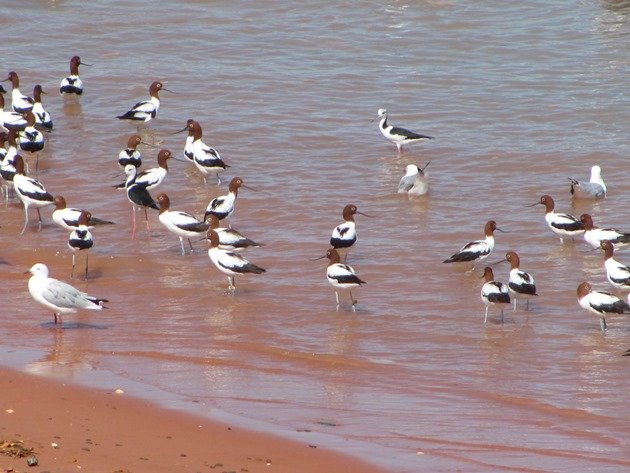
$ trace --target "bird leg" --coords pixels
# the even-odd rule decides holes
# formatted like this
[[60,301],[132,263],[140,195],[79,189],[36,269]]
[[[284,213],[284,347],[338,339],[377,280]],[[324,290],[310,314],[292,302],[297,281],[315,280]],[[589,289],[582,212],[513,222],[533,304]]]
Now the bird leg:
[[25,214],[25,218],[24,225],[22,229],[21,233],[22,235],[25,231],[27,227],[28,223],[28,206],[26,205],[24,206]]
[[234,277],[232,276],[228,276],[228,283],[229,281],[228,287],[228,291],[234,292],[236,288],[235,283]]
[[501,309],[501,322],[503,325],[504,321],[504,312],[502,307]]
[[216,173],[217,181],[217,185],[220,185],[221,184],[221,180],[218,172]]
[[147,208],[145,207],[144,206],[145,218],[147,230],[147,232],[150,232],[148,217]]
[[72,263],[71,278],[74,278],[75,260],[75,254],[73,251],[72,256]]
[[339,299],[339,295],[337,291],[335,291],[336,303],[336,308],[339,309],[340,302]]
[[192,243],[189,237],[188,240],[190,248],[190,252],[193,253],[194,249],[193,248]]
[[86,253],[86,258],[85,275],[85,280],[89,279],[88,278],[88,269],[89,257],[89,253]]
[[600,319],[600,323],[601,331],[604,332],[606,331],[607,325],[604,317],[601,317]]
[[136,225],[136,210],[134,206],[132,206],[133,225],[132,232],[132,241],[135,237]]
[[350,296],[352,307],[353,312],[356,312],[356,308],[355,306],[358,301],[354,299],[354,298],[351,291],[349,291],[350,295]]
[[38,227],[41,232],[42,224],[42,220],[40,211],[39,207],[37,207],[38,219]]
[[180,243],[181,247],[181,252],[183,257],[185,254],[185,249],[183,241],[183,237],[179,236]]
[[488,323],[487,322],[488,314],[488,308],[487,305],[485,311],[484,324]]
[[518,299],[514,298],[513,310],[516,311],[517,307],[517,300]]

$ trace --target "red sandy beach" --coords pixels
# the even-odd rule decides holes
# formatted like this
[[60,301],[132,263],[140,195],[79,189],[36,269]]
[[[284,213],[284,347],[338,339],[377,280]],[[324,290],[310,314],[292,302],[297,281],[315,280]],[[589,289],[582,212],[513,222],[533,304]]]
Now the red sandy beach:
[[0,368],[0,377],[2,381],[0,441],[22,441],[25,448],[33,448],[39,463],[36,467],[28,467],[26,459],[0,455],[0,466],[3,472],[20,472],[29,471],[50,473],[76,471],[105,473],[110,472],[148,473],[165,472],[275,472],[326,473],[379,472],[384,470],[320,447],[246,430],[178,412],[159,408],[149,403],[120,394],[59,383],[55,381]]

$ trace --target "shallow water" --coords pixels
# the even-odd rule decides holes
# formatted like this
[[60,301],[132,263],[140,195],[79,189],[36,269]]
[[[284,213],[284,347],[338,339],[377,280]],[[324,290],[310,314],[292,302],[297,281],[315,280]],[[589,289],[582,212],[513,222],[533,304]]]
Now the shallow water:
[[[41,157],[38,177],[53,194],[64,194],[69,206],[86,208],[118,225],[95,228],[88,283],[77,277],[75,285],[110,300],[108,311],[66,316],[63,331],[53,329],[52,315],[29,299],[24,272],[35,262],[46,262],[54,277],[69,281],[71,262],[64,231],[53,224],[46,208],[43,230],[38,232],[33,211],[27,232],[20,238],[23,212],[14,200],[2,212],[2,360],[27,371],[99,386],[116,383],[133,394],[205,415],[235,415],[302,439],[306,430],[321,434],[327,444],[399,471],[618,471],[629,466],[630,417],[626,406],[630,359],[620,356],[630,345],[628,317],[611,317],[606,335],[600,334],[598,321],[578,307],[574,288],[584,279],[607,291],[602,255],[579,240],[563,244],[545,227],[543,207],[526,208],[545,193],[554,196],[558,210],[594,214],[596,224],[630,229],[626,162],[630,148],[628,82],[630,63],[630,2],[565,2],[562,9],[538,0],[507,6],[502,2],[311,2],[307,5],[284,2],[105,2],[28,2],[15,9],[0,6],[5,72],[17,70],[24,93],[40,82],[56,126]],[[149,123],[146,139],[181,156],[185,136],[172,134],[193,117],[202,124],[205,142],[217,148],[230,167],[223,180],[239,175],[257,191],[241,190],[232,226],[267,245],[246,255],[269,272],[239,280],[235,296],[226,295],[227,279],[210,264],[203,242],[195,243],[196,253],[181,257],[178,242],[150,213],[150,232],[140,224],[136,240],[131,240],[131,209],[123,193],[110,187],[122,179],[115,158],[136,127],[113,118],[146,96],[150,82],[160,79],[175,93],[162,92],[159,118]],[[495,308],[484,326],[480,271],[470,272],[440,263],[470,240],[480,238],[489,218],[509,233],[498,233],[493,263],[512,248],[521,255],[521,267],[535,275],[540,296],[526,310],[506,311],[503,325]],[[347,202],[375,218],[357,216],[359,242],[347,260],[368,284],[358,291],[358,312],[352,313],[346,300],[338,312],[325,277],[325,261],[310,261],[322,254]],[[192,165],[170,161],[168,177],[159,190],[169,194],[173,208],[201,214],[212,197],[226,192],[226,185],[205,184]],[[380,107],[388,108],[391,122],[437,138],[408,148],[402,155],[381,137],[373,118]],[[599,203],[571,203],[567,177],[586,179],[591,165],[601,164],[610,195]],[[407,164],[430,162],[431,195],[411,200],[394,192]],[[94,66],[79,69],[87,90],[79,101],[63,100],[56,92],[73,54]],[[141,147],[146,166],[155,166],[156,149]],[[495,266],[496,279],[507,280],[508,265]],[[621,250],[617,259],[630,263],[629,250]]]

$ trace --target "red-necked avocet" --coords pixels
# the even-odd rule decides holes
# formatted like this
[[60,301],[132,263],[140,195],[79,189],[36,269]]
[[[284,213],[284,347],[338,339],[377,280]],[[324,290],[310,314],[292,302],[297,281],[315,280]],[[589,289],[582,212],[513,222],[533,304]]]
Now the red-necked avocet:
[[33,98],[27,96],[21,93],[19,89],[19,78],[17,73],[13,71],[8,73],[8,78],[3,81],[10,81],[12,84],[12,91],[11,95],[12,99],[12,108],[16,113],[24,114],[32,110],[34,102]]
[[607,327],[605,317],[610,314],[620,314],[630,312],[630,307],[627,303],[616,296],[607,292],[593,290],[591,285],[587,282],[581,282],[577,288],[577,294],[579,305],[586,310],[599,318],[601,331],[604,332]]
[[503,305],[510,304],[510,298],[508,286],[501,282],[494,280],[494,275],[492,269],[486,266],[482,277],[485,281],[481,289],[480,295],[482,301],[486,307],[485,310],[484,325],[487,321],[489,308],[492,306],[499,305],[501,312],[501,322],[504,323]]
[[72,266],[71,277],[74,277],[75,263],[75,259],[76,253],[85,253],[85,278],[87,281],[88,275],[89,251],[93,246],[94,243],[88,224],[92,217],[89,211],[81,211],[78,220],[78,224],[69,235],[68,246],[72,252]]
[[199,220],[193,215],[187,212],[170,210],[170,200],[167,194],[162,193],[157,196],[157,201],[159,205],[159,221],[171,232],[177,235],[180,240],[182,255],[186,253],[183,239],[187,237],[191,252],[194,250],[190,239],[195,238],[197,239],[205,234],[209,227],[208,223]]
[[372,217],[357,210],[357,206],[353,204],[347,204],[342,211],[342,217],[345,221],[333,229],[330,240],[330,244],[337,252],[342,260],[345,261],[350,250],[357,240],[356,225],[354,219],[354,214],[359,214],[368,217]]
[[15,169],[15,174],[13,178],[13,184],[15,192],[23,203],[25,214],[25,222],[21,233],[24,233],[28,223],[28,208],[32,206],[37,209],[39,222],[39,228],[41,229],[42,220],[39,208],[52,204],[54,199],[52,194],[50,194],[38,180],[28,177],[24,173],[24,160],[20,155],[16,155],[14,163]]
[[156,117],[158,111],[160,106],[159,91],[162,90],[169,91],[168,89],[164,88],[162,82],[158,81],[154,81],[149,88],[150,99],[136,103],[132,108],[125,113],[116,117],[119,119],[145,123]]
[[608,240],[617,248],[630,244],[630,233],[624,232],[614,228],[598,228],[594,226],[594,223],[591,215],[585,213],[580,216],[580,220],[583,224],[585,230],[583,235],[586,242],[587,242],[594,248],[599,248],[603,240]]
[[80,56],[73,56],[70,60],[70,75],[62,79],[60,85],[60,93],[63,95],[82,95],[83,91],[83,83],[79,76],[79,65],[91,66],[91,64],[82,63]]
[[[55,209],[52,214],[52,219],[55,223],[63,228],[70,230],[76,229],[80,224],[79,219],[84,210],[80,209],[67,207],[66,201],[64,197],[60,195],[54,197],[53,202],[55,206]],[[114,222],[105,220],[95,217],[88,211],[89,219],[85,224],[88,228],[92,228],[97,225],[114,224]]]
[[444,263],[472,263],[474,264],[487,258],[493,250],[495,245],[494,231],[505,232],[497,227],[495,220],[490,220],[485,223],[484,232],[485,238],[482,240],[478,240],[470,242],[465,245],[456,253],[447,259],[442,262]]
[[565,237],[571,237],[571,238],[584,233],[584,224],[572,215],[564,213],[558,213],[554,212],[555,203],[552,197],[548,195],[543,195],[538,202],[537,202],[528,206],[531,207],[538,205],[544,205],[546,210],[545,216],[545,220],[550,229],[557,235],[560,237],[560,241],[563,242]]
[[238,275],[253,274],[260,274],[266,272],[266,270],[246,260],[243,256],[236,252],[224,250],[219,247],[220,243],[219,236],[216,232],[212,230],[208,232],[208,237],[210,245],[208,253],[210,259],[217,269],[227,275],[228,279],[228,291],[234,292],[236,288],[234,277]]

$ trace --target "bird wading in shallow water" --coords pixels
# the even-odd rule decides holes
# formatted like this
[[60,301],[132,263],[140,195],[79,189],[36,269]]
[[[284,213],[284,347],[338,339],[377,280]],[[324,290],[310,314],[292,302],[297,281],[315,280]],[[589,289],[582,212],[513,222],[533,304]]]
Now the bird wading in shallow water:
[[581,282],[577,288],[577,295],[579,305],[590,313],[598,317],[600,321],[600,328],[603,333],[607,327],[605,316],[609,314],[620,314],[630,312],[630,307],[627,303],[616,296],[606,292],[598,291],[594,291],[588,282]]
[[91,66],[92,65],[81,62],[80,56],[73,56],[70,61],[70,75],[62,79],[60,85],[60,93],[63,95],[74,95],[78,96],[83,94],[83,83],[79,76],[79,65]]
[[503,305],[510,304],[510,298],[508,286],[501,282],[495,281],[492,269],[489,267],[485,267],[482,278],[486,279],[481,289],[481,299],[486,307],[485,310],[484,325],[487,321],[489,308],[492,306],[499,305],[501,312],[501,323],[504,323]]
[[95,310],[101,310],[105,307],[101,304],[109,301],[106,299],[92,297],[68,284],[50,277],[48,267],[41,263],[36,263],[26,272],[32,275],[28,282],[29,293],[34,300],[49,309],[53,311],[54,321],[55,325],[62,324],[61,314],[73,313],[80,309]]
[[388,117],[387,110],[382,108],[378,110],[378,118],[380,119],[379,128],[383,136],[397,147],[399,153],[402,153],[404,145],[425,141],[433,139],[433,137],[416,133],[406,129],[390,125],[387,122]]
[[316,259],[328,258],[329,262],[326,272],[326,276],[329,283],[333,288],[335,293],[337,310],[340,306],[339,291],[348,291],[349,293],[352,306],[352,310],[356,312],[356,305],[358,302],[353,295],[352,290],[366,283],[355,274],[355,270],[350,266],[341,262],[339,253],[334,249],[328,249],[326,254]]
[[589,182],[581,181],[569,178],[571,182],[570,191],[571,195],[575,198],[594,199],[606,197],[607,188],[601,176],[601,167],[597,165],[591,167],[591,174]]

